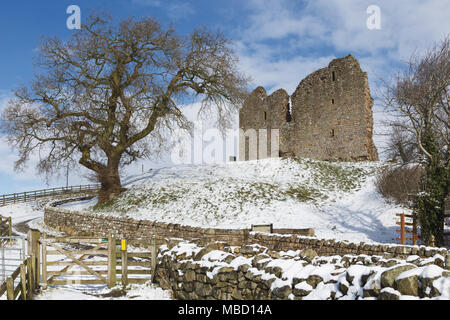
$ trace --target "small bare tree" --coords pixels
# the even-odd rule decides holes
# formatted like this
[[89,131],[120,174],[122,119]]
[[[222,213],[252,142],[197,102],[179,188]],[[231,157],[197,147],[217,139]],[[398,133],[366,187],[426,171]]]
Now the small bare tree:
[[[405,137],[402,142],[413,143],[416,150],[414,160],[424,166],[426,173],[421,182],[421,187],[416,199],[415,205],[422,231],[422,238],[426,244],[431,244],[434,240],[436,245],[443,245],[443,229],[445,201],[448,196],[450,181],[449,152],[450,124],[449,120],[450,108],[450,39],[447,35],[441,42],[436,44],[423,55],[414,54],[410,59],[405,70],[398,73],[391,84],[386,85],[384,100],[386,107],[395,114],[396,117],[391,126]],[[410,139],[414,137],[414,142]]]
[[402,128],[404,124],[401,127],[399,122],[392,122],[391,125],[391,130],[388,142],[384,151],[389,159],[391,159],[402,164],[407,164],[416,161],[418,154],[417,145],[415,137]]
[[2,128],[12,146],[18,149],[20,156],[15,168],[21,168],[33,152],[40,151],[41,157],[38,167],[41,173],[50,174],[66,166],[68,161],[74,161],[91,170],[100,181],[99,204],[107,201],[122,191],[119,168],[132,163],[138,159],[156,154],[160,149],[163,138],[176,128],[190,129],[191,124],[183,114],[180,106],[189,97],[203,101],[199,116],[217,115],[219,127],[225,128],[247,94],[248,79],[237,70],[237,57],[230,48],[229,41],[219,32],[211,33],[204,29],[195,31],[188,36],[178,36],[172,28],[165,29],[153,18],[127,19],[116,24],[112,18],[92,13],[85,25],[67,42],[54,38],[45,39],[39,46],[38,73],[30,86],[19,88],[2,115]]

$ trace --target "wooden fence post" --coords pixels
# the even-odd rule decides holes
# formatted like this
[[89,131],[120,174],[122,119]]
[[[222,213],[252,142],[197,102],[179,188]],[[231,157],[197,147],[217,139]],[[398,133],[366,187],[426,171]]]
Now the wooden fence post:
[[28,257],[27,260],[27,269],[28,287],[28,299],[30,299],[32,298],[33,288],[34,279],[33,278],[33,259],[30,257]]
[[108,287],[111,288],[115,286],[116,284],[116,259],[117,261],[116,252],[116,243],[115,238],[112,233],[111,231],[108,236]]
[[7,300],[14,300],[14,282],[12,278],[13,277],[8,277],[6,280],[7,298]]
[[413,222],[412,239],[413,245],[416,245],[417,243],[417,224],[416,215],[413,211]]
[[32,256],[33,278],[33,289],[38,287],[40,282],[40,247],[39,243],[40,233],[38,230],[32,229],[28,231],[28,255]]
[[[247,243],[249,236],[250,230],[248,229],[244,229],[244,243]],[[271,228],[272,230],[272,225]]]
[[405,245],[405,215],[403,214],[401,214],[401,229],[400,240],[402,245]]
[[12,235],[12,221],[11,217],[8,217],[8,235],[10,239],[11,242],[12,238],[11,240]]
[[46,235],[44,232],[43,237],[44,241],[42,243],[42,278],[43,288],[46,289],[47,287],[47,245],[45,241],[46,237]]
[[400,225],[400,229],[397,229],[396,232],[400,233],[400,238],[396,238],[396,240],[399,240],[402,245],[405,245],[405,214],[403,213],[399,214],[397,214],[395,215],[400,217],[400,222],[396,222],[396,225]]
[[36,283],[38,282],[37,279],[37,273],[36,271],[37,267],[36,262],[36,258],[33,256],[31,260],[32,279],[32,290],[33,294],[34,292],[37,288],[37,287]]
[[20,277],[21,291],[22,295],[21,296],[22,300],[27,300],[26,280],[26,269],[24,264],[22,263],[20,266]]
[[128,261],[127,247],[126,240],[124,239],[122,239],[121,244],[121,264],[122,270],[121,268],[122,274],[122,283],[123,287],[126,287],[128,283],[128,273],[127,268],[128,264],[127,259]]
[[152,237],[151,252],[151,282],[154,283],[155,283],[155,276],[157,257],[156,240],[154,236]]
[[30,256],[32,255],[32,231],[30,230],[28,230],[27,237],[27,255]]

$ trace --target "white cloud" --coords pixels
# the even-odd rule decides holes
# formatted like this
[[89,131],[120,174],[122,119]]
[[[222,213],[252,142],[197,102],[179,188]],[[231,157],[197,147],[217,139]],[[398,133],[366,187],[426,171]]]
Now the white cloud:
[[[369,30],[365,24],[368,17],[366,10],[373,1],[355,0],[310,0],[299,6],[297,2],[285,0],[275,1],[262,1],[252,0],[247,3],[250,13],[244,27],[240,27],[236,34],[240,43],[239,53],[244,63],[244,67],[261,83],[267,82],[266,77],[282,78],[285,74],[285,68],[277,68],[281,75],[276,75],[276,65],[293,63],[292,70],[296,70],[298,66],[295,62],[317,61],[326,56],[331,56],[330,51],[343,56],[351,52],[359,59],[363,68],[372,74],[376,72],[382,77],[389,68],[392,63],[407,59],[414,50],[424,50],[450,32],[450,20],[448,14],[449,1],[432,0],[427,2],[416,0],[376,1],[381,11],[381,30]],[[267,75],[261,74],[260,70],[268,69]],[[291,58],[297,53],[297,58]]]
[[[399,63],[408,59],[414,51],[422,52],[441,39],[450,32],[450,20],[448,16],[449,1],[432,0],[428,1],[413,0],[379,1],[355,0],[313,0],[297,2],[287,0],[271,1],[252,0],[246,2],[246,7],[250,12],[243,25],[236,28],[235,35],[237,39],[236,51],[240,57],[242,70],[254,78],[254,86],[261,85],[272,91],[282,87],[291,93],[302,79],[311,72],[326,66],[333,58],[353,54],[360,62],[362,69],[368,73],[372,95],[375,99],[374,116],[374,132],[379,133],[386,132],[382,122],[388,117],[378,106],[376,96],[379,90],[379,78],[385,79],[390,76]],[[368,16],[366,10],[369,5],[376,5],[380,7],[381,15],[381,30],[368,30],[366,23]],[[387,136],[378,135],[373,138],[378,148],[382,150]]]
[[[17,191],[32,190],[36,188],[36,186],[45,186],[45,177],[38,174],[36,167],[39,161],[39,153],[33,153],[22,171],[15,171],[14,168],[15,163],[19,158],[17,150],[14,150],[6,141],[5,137],[0,137],[0,174],[10,177],[10,181],[0,181],[0,189],[7,190],[4,192],[12,192]],[[76,169],[72,167],[69,178],[71,184],[85,184],[86,180]],[[0,90],[0,113],[4,109],[7,104],[7,102],[12,96],[10,92],[4,90]],[[60,176],[56,175],[49,178],[49,184],[58,185],[65,185],[66,178],[64,173],[61,173]],[[26,184],[34,185],[34,188],[17,187],[25,183]]]
[[276,1],[266,1],[252,0],[245,3],[252,12],[246,20],[249,25],[242,32],[242,37],[248,39],[255,41],[269,39],[281,39],[290,36],[294,36],[300,38],[314,37],[319,38],[323,37],[327,30],[325,25],[310,13],[315,13],[309,9],[309,4],[303,8],[299,7],[297,2],[284,0]]
[[[14,175],[15,178],[21,180],[26,180],[30,179],[30,176],[35,176],[34,167],[37,162],[34,157],[30,159],[30,165],[22,172],[14,172],[14,164],[18,157],[16,152],[12,150],[11,146],[7,144],[5,137],[0,137],[0,153],[1,157],[0,162],[0,172],[10,175]],[[12,95],[6,91],[0,91],[0,113],[3,111]]]
[[242,32],[242,36],[250,41],[258,41],[270,39],[296,38],[300,41],[306,38],[312,38],[318,44],[332,45],[337,50],[358,51],[370,54],[380,50],[395,51],[399,56],[404,55],[408,56],[414,48],[427,48],[431,42],[439,39],[450,30],[450,20],[448,14],[449,1],[436,0],[424,1],[416,0],[378,1],[374,4],[379,5],[381,12],[381,30],[369,30],[365,24],[368,17],[366,10],[368,6],[375,3],[365,0],[308,0],[302,8],[289,0],[271,1],[258,1],[254,0],[247,2],[252,11],[247,21],[249,26]]
[[300,56],[288,59],[283,59],[272,61],[265,59],[264,54],[258,54],[258,53],[250,55],[242,52],[240,52],[240,67],[242,71],[252,76],[254,84],[254,87],[260,85],[264,86],[267,89],[271,88],[273,91],[283,87],[289,94],[292,94],[300,81],[312,72],[320,68],[327,66],[330,61],[336,57],[334,56],[312,57],[304,57]]
[[158,0],[132,0],[132,2],[133,4],[147,6],[160,7],[162,6],[162,2]]
[[137,5],[153,7],[159,8],[165,11],[168,17],[174,20],[177,20],[189,17],[196,12],[192,4],[184,1],[174,1],[168,2],[170,1],[148,0],[132,0],[132,3]]

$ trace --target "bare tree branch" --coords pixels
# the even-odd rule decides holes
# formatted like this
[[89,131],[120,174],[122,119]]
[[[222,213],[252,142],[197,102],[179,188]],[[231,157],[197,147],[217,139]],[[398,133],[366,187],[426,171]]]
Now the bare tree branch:
[[172,28],[165,29],[155,20],[148,17],[140,20],[128,19],[115,23],[112,18],[93,13],[79,31],[67,42],[55,38],[46,38],[39,46],[39,55],[36,65],[39,71],[30,86],[17,89],[2,116],[5,125],[3,129],[10,144],[19,150],[19,160],[15,163],[18,169],[24,165],[32,152],[47,150],[46,156],[41,159],[39,166],[40,171],[48,175],[60,168],[70,159],[95,172],[102,185],[99,202],[107,201],[122,190],[119,174],[119,167],[130,164],[140,158],[158,154],[160,150],[150,147],[150,140],[160,148],[166,133],[178,128],[189,129],[191,124],[181,111],[179,103],[188,97],[202,100],[200,115],[210,114],[215,108],[219,127],[225,129],[233,113],[237,111],[246,95],[248,79],[237,70],[237,57],[230,48],[230,41],[219,32],[212,33],[204,29],[195,30],[190,36],[179,37]]

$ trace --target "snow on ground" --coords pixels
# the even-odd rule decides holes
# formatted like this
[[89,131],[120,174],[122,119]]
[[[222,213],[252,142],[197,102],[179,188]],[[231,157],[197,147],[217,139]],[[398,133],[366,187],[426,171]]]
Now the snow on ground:
[[[207,277],[213,279],[223,267],[231,267],[235,270],[239,270],[239,266],[248,265],[247,271],[256,276],[261,276],[261,280],[274,280],[269,288],[273,291],[279,288],[293,285],[294,280],[300,281],[293,287],[309,292],[302,300],[325,300],[329,299],[350,300],[372,300],[376,297],[365,295],[363,291],[382,290],[381,278],[384,272],[407,264],[414,268],[400,273],[395,280],[415,276],[421,279],[428,279],[425,291],[425,297],[420,298],[416,296],[403,295],[392,288],[384,288],[383,290],[397,292],[400,300],[430,299],[435,300],[450,300],[450,274],[444,269],[434,264],[419,266],[423,263],[429,263],[427,258],[418,258],[417,264],[408,264],[406,260],[384,258],[380,256],[355,255],[316,257],[310,261],[304,260],[301,256],[301,250],[286,252],[280,252],[280,258],[270,257],[268,249],[260,246],[254,248],[260,253],[251,257],[245,257],[233,254],[233,247],[224,248],[224,251],[214,249],[199,259],[195,256],[200,252],[201,248],[189,242],[181,242],[170,249],[165,245],[160,248],[160,259],[166,256],[172,259],[176,259],[179,264],[188,263],[208,268],[206,272]],[[377,257],[378,265],[373,264],[373,257]],[[443,259],[443,256],[436,255],[433,259]],[[381,265],[388,262],[395,264],[393,266]],[[435,294],[430,295],[431,289],[437,290]],[[273,271],[275,267],[279,268],[279,274]],[[294,295],[290,295],[288,299],[294,299]],[[179,275],[183,275],[183,271],[179,270]],[[346,290],[342,290],[342,286],[346,287]],[[312,277],[316,278],[312,282]]]
[[81,201],[71,202],[63,204],[62,204],[58,207],[65,209],[76,210],[74,211],[82,210],[86,208],[95,204],[96,202],[96,200],[83,200]]
[[[148,282],[140,285],[136,284],[129,285],[125,293],[121,292],[122,286],[109,289],[104,285],[85,285],[77,284],[77,280],[96,279],[92,275],[79,275],[76,271],[84,271],[84,269],[78,266],[72,266],[70,270],[74,275],[60,276],[56,278],[67,281],[67,285],[53,286],[48,286],[47,289],[42,290],[40,294],[35,296],[35,300],[77,300],[122,299],[161,300],[166,300],[171,299],[171,295],[169,291],[164,290]],[[133,275],[133,278],[150,278],[150,269],[138,266],[128,266],[129,270],[148,270],[148,273],[143,275]],[[48,261],[71,261],[66,256],[56,254],[48,257]],[[106,261],[107,257],[93,256],[82,260],[85,262],[100,261]],[[48,266],[47,271],[60,271],[65,266]],[[7,251],[9,258],[18,258],[19,252],[13,252]],[[98,271],[105,270],[106,266],[91,266],[91,269]],[[7,269],[6,275],[10,274],[14,271],[16,267],[11,267]],[[136,252],[144,249],[129,247],[130,251]],[[0,300],[5,300],[7,295],[3,295]],[[17,243],[7,246],[18,247]],[[74,254],[75,258],[80,258],[80,255]],[[21,261],[16,261],[18,267]],[[16,279],[17,286],[19,279]],[[0,283],[2,278],[0,274]],[[63,247],[65,245],[59,244]]]
[[334,163],[302,159],[285,159],[278,158],[253,161],[237,162],[213,165],[184,165],[152,170],[142,175],[130,177],[124,180],[124,184],[129,190],[116,200],[105,206],[93,209],[96,199],[63,205],[65,209],[83,210],[106,215],[114,215],[195,226],[222,228],[248,228],[252,224],[260,224],[273,223],[275,228],[314,228],[318,237],[359,242],[395,242],[396,213],[409,211],[404,208],[388,203],[376,190],[374,183],[376,173],[386,164],[380,162]]
[[[274,280],[269,287],[271,291],[287,286],[292,286],[295,280],[299,281],[293,288],[307,291],[302,300],[325,300],[329,299],[350,300],[371,300],[376,299],[372,294],[366,296],[363,291],[382,290],[396,292],[401,300],[429,299],[436,300],[450,300],[450,274],[444,269],[434,264],[419,266],[423,263],[430,262],[425,258],[418,258],[417,265],[408,263],[406,260],[385,258],[381,256],[355,255],[316,257],[310,261],[304,260],[301,256],[301,250],[286,252],[280,252],[280,258],[271,257],[267,249],[260,246],[254,248],[260,253],[251,257],[245,257],[233,254],[233,247],[228,247],[223,250],[213,250],[199,258],[195,257],[203,249],[190,242],[181,242],[170,249],[167,245],[162,246],[159,254],[161,259],[165,257],[176,259],[179,264],[188,263],[207,269],[206,274],[209,279],[213,279],[224,267],[231,267],[238,271],[240,266],[249,265],[245,272],[249,272],[256,276],[261,276],[261,280]],[[416,296],[404,295],[389,287],[382,288],[381,279],[383,273],[404,265],[409,265],[414,268],[401,272],[394,281],[413,276],[423,279],[428,279],[425,291],[425,297],[420,298]],[[373,257],[377,257],[378,265],[373,264]],[[381,265],[388,262],[395,264],[393,266]],[[430,295],[431,289],[437,290],[436,294]],[[179,275],[183,275],[183,270],[178,270]],[[275,267],[279,268],[279,273],[274,271]],[[294,299],[292,293],[288,299]],[[437,254],[434,259],[438,258]]]
[[[40,294],[35,296],[35,300],[93,300],[108,299],[121,300],[125,299],[148,300],[164,300],[171,299],[170,292],[149,283],[140,285],[134,284],[129,286],[124,295],[115,295],[110,293],[117,291],[118,288],[109,289],[101,285],[82,285],[50,286]],[[12,216],[13,228],[13,232],[18,235],[25,236],[25,229],[29,227],[37,229],[49,235],[56,236],[62,234],[46,226],[43,220],[44,215],[42,203],[32,202],[28,202],[0,207],[0,214],[4,217]],[[16,260],[7,260],[8,264],[15,265],[6,268],[5,276],[11,274],[20,264],[24,257],[19,251],[5,251],[5,259],[18,259]],[[22,244],[22,240],[17,240],[10,244],[5,245],[9,248],[25,249],[26,253],[26,241]],[[52,255],[50,260],[55,261],[66,259],[64,255]],[[77,266],[72,266],[71,271],[83,270]],[[59,267],[49,267],[49,271],[56,271]],[[74,279],[70,276],[59,277],[66,280]],[[131,246],[129,249],[134,252],[140,250]],[[135,275],[134,278],[148,277],[144,275]],[[128,267],[131,269],[146,269],[141,267]],[[0,272],[0,283],[3,277],[3,272]],[[0,300],[5,300],[6,296],[4,293]],[[101,258],[95,257],[86,260],[95,260]],[[91,276],[81,276],[86,279],[91,279]],[[97,269],[94,265],[92,268]]]
[[[252,224],[273,223],[275,228],[314,228],[318,237],[359,242],[395,242],[396,213],[409,211],[389,203],[378,194],[374,185],[375,175],[384,164],[379,162],[363,163],[331,163],[302,159],[266,159],[257,161],[237,162],[216,165],[182,166],[152,170],[145,174],[124,179],[124,184],[129,190],[116,200],[106,206],[93,209],[96,199],[65,204],[60,207],[104,215],[128,216],[134,218],[185,224],[195,226],[225,228],[248,228]],[[130,287],[126,295],[114,296],[109,289],[96,286],[61,286],[45,290],[37,299],[170,299],[170,293],[147,284]],[[38,229],[52,235],[58,234],[43,223],[42,203],[31,202],[0,207],[0,215],[12,218],[16,234],[23,234],[23,225]],[[302,267],[298,261],[274,261],[270,262],[281,266],[290,280],[298,272],[313,272],[324,275],[330,271],[325,266],[321,268]],[[314,292],[309,298],[319,299],[333,288],[326,284],[322,289]],[[207,257],[212,262],[202,261],[207,264],[224,258],[216,252]],[[233,262],[233,268],[246,262],[246,258],[241,257]],[[285,252],[296,260],[298,252]],[[355,268],[349,272],[362,272],[362,268]],[[440,283],[435,286],[448,287],[448,283]],[[186,247],[187,252],[194,249]]]
[[[20,232],[15,225],[25,224],[26,225],[36,220],[43,220],[43,210],[38,204],[34,202],[29,203],[24,203],[14,204],[2,207],[0,207],[0,215],[4,217],[11,217],[13,225],[13,234],[23,237],[27,236],[24,232]],[[6,250],[3,252],[0,248],[0,263],[2,263],[3,255],[5,259],[5,265],[4,269],[0,264],[0,282],[17,268],[23,261],[26,255],[27,249],[27,242],[23,239],[15,239],[15,240],[5,245]]]
[[104,287],[102,288],[89,288],[82,290],[74,286],[60,286],[51,288],[49,287],[40,294],[35,297],[35,300],[170,300],[171,296],[170,292],[162,289],[154,285],[148,283],[141,285],[130,285],[127,289],[125,295],[116,296],[112,293],[116,292],[122,288],[117,288],[109,289]]
[[28,202],[26,203],[20,203],[8,205],[0,208],[0,215],[4,217],[11,217],[14,225],[21,223],[27,222],[39,218],[43,218],[44,214],[43,209],[37,202]]

